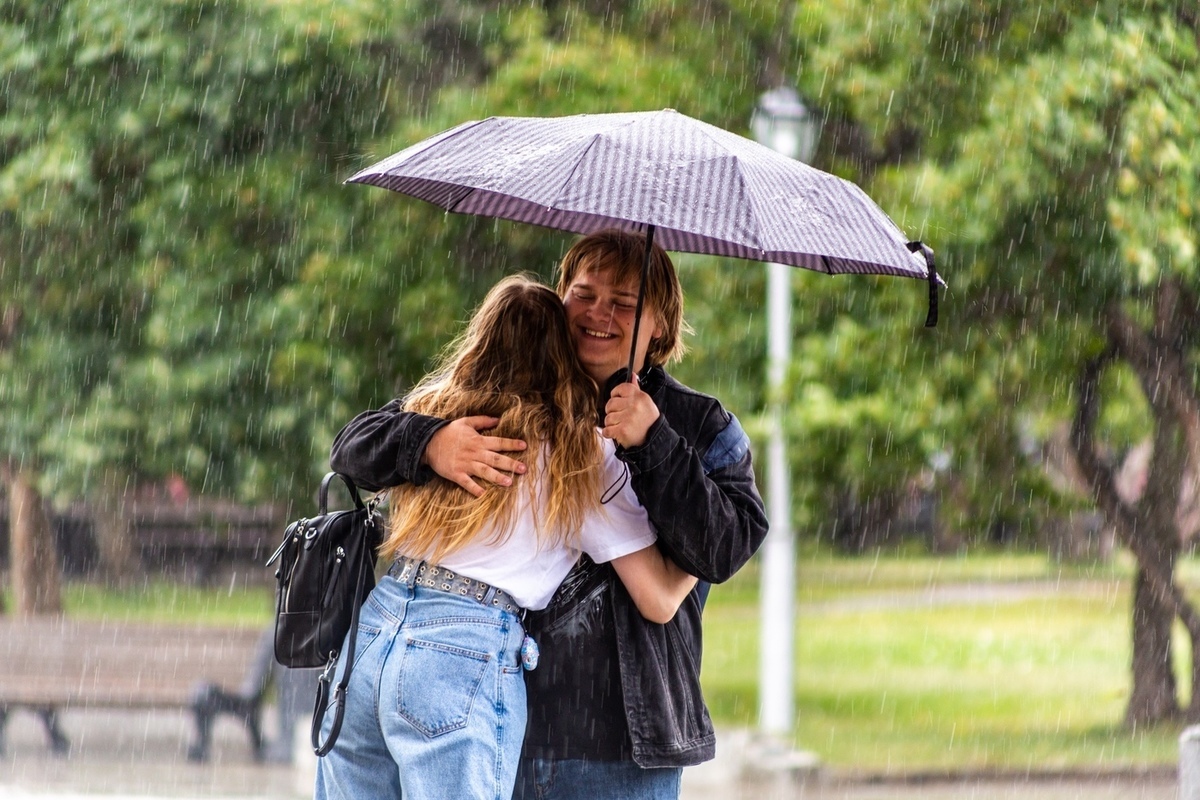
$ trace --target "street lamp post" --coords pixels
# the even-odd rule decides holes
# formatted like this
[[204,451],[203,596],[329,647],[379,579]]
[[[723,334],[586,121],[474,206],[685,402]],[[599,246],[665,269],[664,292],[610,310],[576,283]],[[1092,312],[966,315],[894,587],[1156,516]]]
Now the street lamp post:
[[[791,358],[791,283],[793,268],[772,262],[768,268],[767,307],[768,333],[767,397],[770,429],[767,453],[767,507],[770,529],[763,546],[762,557],[759,727],[762,732],[776,737],[788,734],[794,719],[793,674],[794,670],[795,550],[791,519],[790,477],[784,422],[787,373]],[[750,122],[755,140],[786,156],[808,164],[814,155],[820,132],[820,122],[804,105],[795,91],[785,87],[763,93]]]

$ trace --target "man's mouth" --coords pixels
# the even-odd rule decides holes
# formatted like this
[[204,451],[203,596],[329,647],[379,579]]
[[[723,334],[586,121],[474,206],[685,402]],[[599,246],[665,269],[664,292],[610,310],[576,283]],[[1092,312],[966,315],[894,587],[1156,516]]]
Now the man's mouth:
[[590,337],[600,339],[608,339],[617,338],[616,335],[611,333],[587,328],[583,328],[582,330],[584,334]]

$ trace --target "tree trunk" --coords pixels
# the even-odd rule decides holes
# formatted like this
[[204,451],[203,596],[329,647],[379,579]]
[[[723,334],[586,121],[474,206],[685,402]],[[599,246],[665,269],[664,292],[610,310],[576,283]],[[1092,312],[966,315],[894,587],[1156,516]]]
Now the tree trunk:
[[93,495],[91,504],[94,516],[96,540],[101,570],[106,581],[116,586],[129,586],[138,574],[139,564],[131,536],[127,484],[124,476],[115,470],[105,470],[98,493]]
[[1155,421],[1154,449],[1147,476],[1147,488],[1135,507],[1124,502],[1116,491],[1115,470],[1100,454],[1094,439],[1094,426],[1099,414],[1099,385],[1102,372],[1118,354],[1127,355],[1126,342],[1117,342],[1114,348],[1084,366],[1077,385],[1076,416],[1070,440],[1082,474],[1086,477],[1098,507],[1137,560],[1138,569],[1133,592],[1131,690],[1125,718],[1128,725],[1147,724],[1178,716],[1177,684],[1172,665],[1171,629],[1175,615],[1181,619],[1193,641],[1193,674],[1200,672],[1196,649],[1200,639],[1200,616],[1174,582],[1174,566],[1181,544],[1175,512],[1178,507],[1183,470],[1189,451],[1186,429],[1164,401],[1167,393],[1154,391],[1163,374],[1149,375],[1139,369],[1140,358],[1127,358],[1140,378]]
[[[1147,724],[1169,719],[1178,715],[1177,685],[1172,662],[1171,634],[1175,615],[1169,603],[1165,602],[1147,579],[1145,570],[1139,568],[1135,582],[1133,597],[1132,634],[1132,682],[1130,695],[1125,714],[1125,724],[1132,726]],[[1168,574],[1169,567],[1158,565],[1160,572]]]
[[[1168,584],[1158,595],[1162,602],[1174,601],[1175,613],[1187,629],[1191,646],[1193,687],[1200,686],[1194,679],[1200,675],[1200,625],[1193,607],[1172,580],[1174,566],[1184,538],[1179,515],[1185,493],[1184,474],[1195,475],[1200,466],[1200,398],[1186,352],[1195,344],[1198,314],[1197,296],[1177,279],[1162,280],[1155,290],[1154,319],[1148,330],[1118,306],[1109,309],[1107,327],[1109,340],[1137,375],[1155,422],[1154,449],[1146,480],[1146,489],[1138,504],[1135,532],[1146,550],[1138,562],[1158,562],[1157,574],[1166,577]],[[1200,718],[1197,692],[1194,688],[1188,710],[1190,719]],[[1170,659],[1169,644],[1166,653],[1155,656]],[[1131,703],[1131,721],[1136,710]],[[1140,663],[1135,651],[1135,665]]]
[[1173,666],[1171,637],[1175,611],[1170,593],[1161,590],[1149,577],[1153,575],[1163,576],[1173,589],[1174,569],[1182,547],[1182,537],[1177,516],[1188,457],[1185,433],[1169,405],[1154,398],[1155,380],[1141,375],[1155,423],[1153,449],[1147,469],[1145,488],[1135,508],[1136,524],[1133,533],[1139,537],[1138,559],[1139,569],[1134,588],[1132,669],[1133,684],[1125,722],[1134,725],[1167,719],[1178,714],[1177,687]]
[[10,511],[10,555],[14,602],[14,613],[21,615],[57,614],[63,611],[60,570],[52,527],[41,497],[28,474],[15,469],[8,471],[7,480]]
[[896,520],[900,503],[899,497],[893,492],[877,492],[861,499],[854,490],[846,489],[839,495],[833,516],[835,525],[831,533],[832,542],[840,549],[848,553],[860,554],[889,543],[896,534]]

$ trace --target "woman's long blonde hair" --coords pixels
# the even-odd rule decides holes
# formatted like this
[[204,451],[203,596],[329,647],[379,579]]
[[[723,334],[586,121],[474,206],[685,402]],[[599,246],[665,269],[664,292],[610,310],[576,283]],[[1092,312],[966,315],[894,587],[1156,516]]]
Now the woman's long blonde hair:
[[[511,532],[519,491],[528,491],[531,509],[544,508],[544,518],[536,517],[539,541],[575,545],[585,512],[600,503],[601,450],[596,429],[596,388],[577,360],[561,299],[549,288],[522,275],[503,279],[488,294],[466,328],[443,355],[439,368],[421,381],[404,402],[404,409],[447,419],[478,415],[498,416],[500,423],[487,434],[524,440],[528,446],[521,455],[528,471],[509,488],[486,484],[483,496],[478,498],[441,476],[422,486],[405,485],[391,489],[389,532],[379,552],[387,560],[403,555],[437,562],[476,539],[487,526],[496,532],[493,542],[502,542]],[[538,489],[546,494],[544,506],[538,502]]]

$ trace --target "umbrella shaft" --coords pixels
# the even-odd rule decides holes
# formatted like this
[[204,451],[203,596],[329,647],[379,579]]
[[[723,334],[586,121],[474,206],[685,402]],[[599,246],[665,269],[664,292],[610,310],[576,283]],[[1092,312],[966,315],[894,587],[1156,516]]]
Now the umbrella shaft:
[[645,248],[635,313],[635,317],[630,352],[628,370],[629,381],[632,381],[635,374],[635,364],[637,345],[644,302],[649,266],[652,255],[655,226],[650,224],[647,231]]

